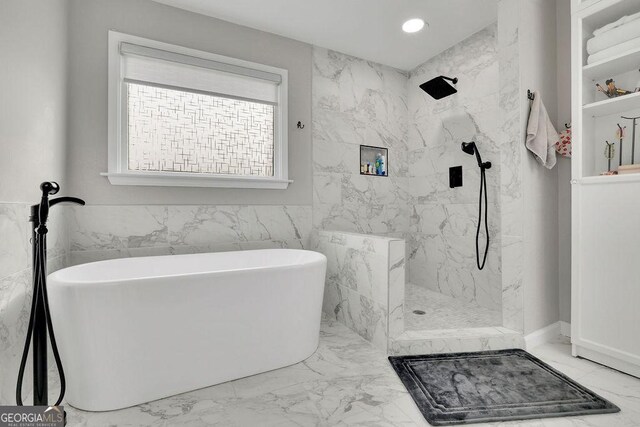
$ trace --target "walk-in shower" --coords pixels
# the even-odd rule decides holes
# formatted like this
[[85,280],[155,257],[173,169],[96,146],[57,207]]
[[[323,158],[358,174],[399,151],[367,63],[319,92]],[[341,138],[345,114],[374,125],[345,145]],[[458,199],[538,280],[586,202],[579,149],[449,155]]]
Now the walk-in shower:
[[[501,253],[498,249],[501,240],[500,165],[500,149],[497,129],[499,105],[499,93],[497,59],[496,26],[492,25],[415,68],[410,74],[408,98],[409,118],[410,174],[418,178],[417,182],[428,190],[425,194],[417,193],[413,200],[410,230],[405,235],[407,243],[407,276],[404,299],[404,322],[406,331],[429,331],[420,336],[430,337],[437,331],[496,327],[503,325],[502,308]],[[466,61],[479,49],[488,54],[481,64]],[[448,179],[451,166],[462,169],[460,179],[453,183]]]

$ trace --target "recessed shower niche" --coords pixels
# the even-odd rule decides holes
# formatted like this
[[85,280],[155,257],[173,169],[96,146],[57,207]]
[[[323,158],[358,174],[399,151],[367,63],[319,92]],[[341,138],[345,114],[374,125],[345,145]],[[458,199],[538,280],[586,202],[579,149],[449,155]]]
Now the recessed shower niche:
[[388,149],[386,148],[364,145],[360,145],[360,175],[384,176],[388,176]]

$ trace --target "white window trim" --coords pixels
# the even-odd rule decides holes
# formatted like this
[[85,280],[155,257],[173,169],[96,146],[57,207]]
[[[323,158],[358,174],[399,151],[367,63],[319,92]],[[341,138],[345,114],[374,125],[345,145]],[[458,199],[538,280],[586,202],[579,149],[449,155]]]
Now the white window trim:
[[[109,30],[108,63],[108,172],[100,174],[106,176],[112,185],[165,186],[276,189],[286,189],[292,181],[288,179],[288,70],[237,59],[121,33]],[[202,59],[216,61],[234,66],[238,66],[281,75],[282,81],[278,88],[278,106],[275,110],[274,127],[274,177],[239,176],[235,175],[144,171],[129,171],[127,165],[127,128],[123,112],[126,108],[125,87],[122,77],[122,68],[120,46],[123,42],[167,51]]]

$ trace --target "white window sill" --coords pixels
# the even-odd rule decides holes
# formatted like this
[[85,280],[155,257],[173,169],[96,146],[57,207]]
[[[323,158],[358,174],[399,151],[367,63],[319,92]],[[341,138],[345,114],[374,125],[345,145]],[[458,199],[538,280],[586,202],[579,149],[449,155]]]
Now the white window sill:
[[262,189],[286,189],[292,180],[273,178],[265,178],[199,174],[181,173],[170,173],[146,172],[144,173],[101,173],[101,175],[107,177],[112,185],[143,186],[165,186],[198,187],[235,188]]

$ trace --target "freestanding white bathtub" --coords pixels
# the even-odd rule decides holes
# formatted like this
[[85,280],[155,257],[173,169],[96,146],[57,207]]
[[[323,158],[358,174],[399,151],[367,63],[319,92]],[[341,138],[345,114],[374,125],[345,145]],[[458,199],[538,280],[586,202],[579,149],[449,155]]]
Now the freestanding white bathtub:
[[80,265],[57,271],[47,277],[52,319],[67,379],[66,402],[77,408],[93,411],[114,410],[294,364],[312,355],[318,344],[326,261],[323,254],[304,250],[269,249],[247,251],[118,259]]

